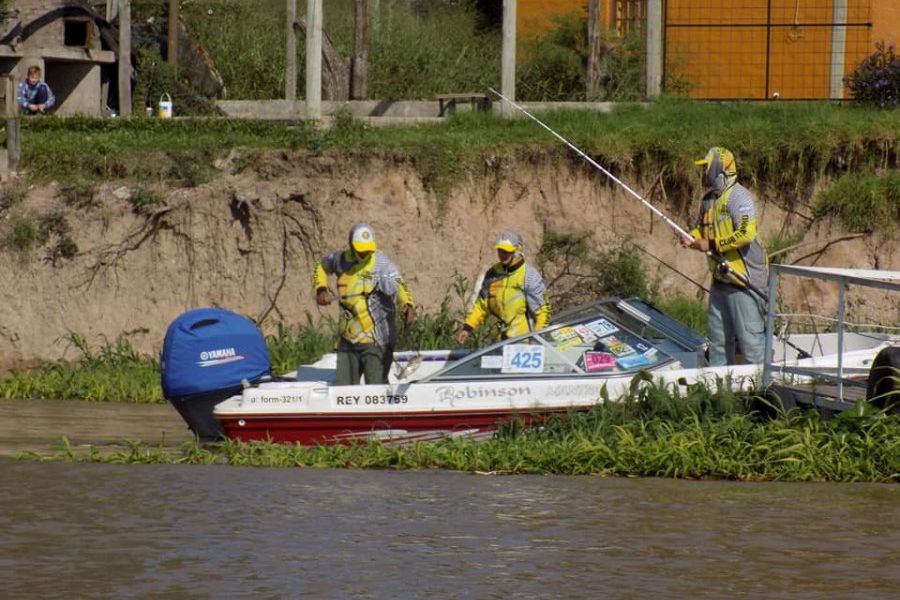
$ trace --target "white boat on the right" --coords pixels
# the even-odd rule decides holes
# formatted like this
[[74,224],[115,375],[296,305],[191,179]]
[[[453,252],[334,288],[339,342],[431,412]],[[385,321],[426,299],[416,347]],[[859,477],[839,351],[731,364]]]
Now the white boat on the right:
[[[850,284],[893,292],[900,292],[900,271],[788,265],[775,264],[770,267],[768,290],[766,356],[773,358],[763,365],[762,387],[787,408],[799,403],[839,410],[850,408],[859,400],[868,399],[878,406],[900,406],[896,398],[900,393],[900,294],[881,323],[873,326],[881,332],[846,331],[849,327],[860,329],[860,325],[847,325],[846,292]],[[837,313],[834,317],[815,316],[832,322],[834,332],[794,334],[789,336],[775,335],[775,318],[787,319],[795,315],[779,315],[775,301],[779,277],[794,276],[835,282],[838,288]],[[790,360],[799,353],[809,358]]]

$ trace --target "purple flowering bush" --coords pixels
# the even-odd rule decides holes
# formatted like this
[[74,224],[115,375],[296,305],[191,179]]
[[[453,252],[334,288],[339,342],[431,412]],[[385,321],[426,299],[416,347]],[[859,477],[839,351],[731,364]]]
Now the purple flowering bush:
[[852,93],[854,101],[858,103],[877,106],[883,108],[896,108],[900,102],[900,57],[896,56],[894,44],[886,48],[883,41],[875,44],[876,51],[863,60],[849,77],[845,77],[845,83]]

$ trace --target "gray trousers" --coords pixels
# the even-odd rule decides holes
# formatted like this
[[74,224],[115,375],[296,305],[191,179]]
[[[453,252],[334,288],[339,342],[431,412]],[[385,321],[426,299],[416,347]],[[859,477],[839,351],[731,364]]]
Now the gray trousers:
[[389,371],[393,358],[393,346],[384,347],[374,343],[370,344],[349,344],[342,341],[338,349],[335,385],[359,385],[361,376],[365,376],[365,384],[387,384]]
[[746,362],[758,364],[763,363],[765,339],[765,325],[763,303],[761,299],[749,290],[715,282],[711,288],[708,309],[708,336],[711,344],[709,354],[709,366],[721,366],[735,363],[735,338],[739,341]]

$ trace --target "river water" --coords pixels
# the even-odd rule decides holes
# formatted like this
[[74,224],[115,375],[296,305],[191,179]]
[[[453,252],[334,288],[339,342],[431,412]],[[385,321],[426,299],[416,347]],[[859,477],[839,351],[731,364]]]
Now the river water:
[[747,483],[587,477],[487,476],[441,471],[395,472],[301,468],[261,469],[222,466],[78,464],[0,461],[0,564],[5,598],[186,598],[259,597],[372,598],[643,598],[647,597],[898,598],[900,588],[900,485]]

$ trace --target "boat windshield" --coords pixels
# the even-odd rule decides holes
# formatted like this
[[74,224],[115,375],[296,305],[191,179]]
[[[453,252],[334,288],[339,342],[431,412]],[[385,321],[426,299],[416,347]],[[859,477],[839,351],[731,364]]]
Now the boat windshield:
[[[674,320],[654,319],[652,305],[612,299],[565,313],[565,319],[543,330],[501,342],[476,352],[428,377],[422,381],[436,381],[453,379],[563,376],[610,376],[645,369],[651,369],[674,361],[694,363],[704,339]],[[673,324],[685,329],[676,335],[666,330]]]

